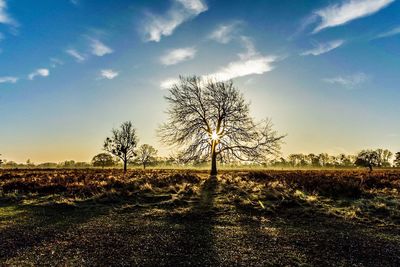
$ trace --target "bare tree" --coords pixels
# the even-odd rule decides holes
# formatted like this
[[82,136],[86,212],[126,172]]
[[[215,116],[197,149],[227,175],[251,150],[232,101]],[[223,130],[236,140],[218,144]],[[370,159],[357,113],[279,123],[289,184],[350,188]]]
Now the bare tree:
[[395,153],[394,166],[396,167],[400,167],[400,152],[396,152],[398,153]]
[[380,167],[390,167],[390,160],[393,155],[393,153],[387,149],[376,149],[376,153],[378,154],[378,161],[377,166]]
[[[0,168],[3,163],[4,163],[2,159],[0,159]],[[0,155],[1,157],[1,153]]]
[[121,124],[120,129],[112,129],[112,137],[107,137],[104,144],[104,150],[116,156],[122,160],[124,165],[124,173],[126,173],[128,161],[135,156],[136,156],[135,149],[137,145],[137,140],[136,131],[130,121],[128,121]]
[[227,82],[205,81],[198,77],[180,77],[180,81],[172,86],[166,99],[170,105],[167,113],[169,117],[168,122],[162,126],[159,133],[162,141],[169,145],[176,146],[182,151],[186,161],[211,160],[211,175],[217,175],[217,160],[228,162],[234,159],[245,161],[253,161],[264,160],[267,154],[277,154],[280,148],[280,142],[283,137],[272,130],[272,125],[269,119],[259,123],[255,123],[249,112],[249,104],[245,101],[243,96],[231,81]]
[[144,144],[140,146],[138,150],[138,161],[142,164],[144,169],[146,168],[147,164],[148,164],[155,160],[155,158],[157,155],[157,150],[153,147],[152,146],[147,144]]

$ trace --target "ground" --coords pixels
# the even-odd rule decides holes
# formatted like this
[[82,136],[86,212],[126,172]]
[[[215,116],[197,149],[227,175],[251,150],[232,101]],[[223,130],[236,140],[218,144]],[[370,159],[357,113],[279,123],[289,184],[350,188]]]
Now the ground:
[[224,171],[217,177],[208,177],[207,173],[196,171],[131,171],[125,176],[116,170],[2,170],[0,174],[1,195],[0,214],[0,265],[23,266],[249,266],[400,266],[400,171],[377,171],[371,174],[365,171]]

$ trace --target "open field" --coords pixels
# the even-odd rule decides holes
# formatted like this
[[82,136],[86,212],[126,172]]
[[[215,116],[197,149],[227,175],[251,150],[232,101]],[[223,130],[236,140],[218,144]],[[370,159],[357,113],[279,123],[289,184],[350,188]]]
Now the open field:
[[378,170],[371,173],[353,170],[334,171],[328,170],[274,171],[222,171],[217,178],[210,178],[206,171],[186,170],[151,170],[147,171],[131,170],[124,176],[120,170],[0,170],[0,265],[44,265],[79,266],[108,265],[175,266],[180,265],[211,266],[280,266],[400,266],[400,170]]

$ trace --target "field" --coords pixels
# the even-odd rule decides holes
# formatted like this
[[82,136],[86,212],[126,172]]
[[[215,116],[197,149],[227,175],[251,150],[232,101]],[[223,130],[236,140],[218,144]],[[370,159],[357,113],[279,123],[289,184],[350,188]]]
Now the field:
[[400,170],[377,170],[370,173],[363,170],[334,170],[262,171],[224,170],[216,177],[209,177],[206,171],[192,170],[151,170],[147,171],[131,170],[124,176],[120,170],[0,170],[0,265],[37,266],[49,265],[70,266],[133,266],[176,266],[181,265],[206,266],[400,266]]

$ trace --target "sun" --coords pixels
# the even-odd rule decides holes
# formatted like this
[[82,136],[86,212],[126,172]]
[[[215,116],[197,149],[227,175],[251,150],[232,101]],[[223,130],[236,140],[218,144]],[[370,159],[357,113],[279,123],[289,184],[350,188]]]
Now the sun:
[[211,139],[214,141],[220,140],[218,139],[220,138],[216,131],[213,131],[211,135]]

